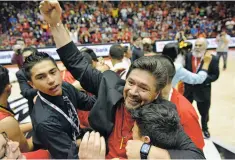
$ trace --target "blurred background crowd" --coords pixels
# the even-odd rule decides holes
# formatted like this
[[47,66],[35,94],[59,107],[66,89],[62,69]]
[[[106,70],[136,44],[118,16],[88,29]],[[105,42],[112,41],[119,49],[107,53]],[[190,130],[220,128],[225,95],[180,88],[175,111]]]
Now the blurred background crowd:
[[[95,44],[102,43],[131,42],[134,35],[140,36],[142,38],[151,38],[153,44],[156,40],[172,40],[177,39],[177,32],[186,39],[199,38],[197,37],[215,38],[224,28],[230,36],[235,36],[235,2],[219,2],[207,1],[193,2],[171,1],[167,2],[147,1],[107,1],[103,2],[99,1],[88,1],[84,2],[80,1],[60,2],[63,9],[63,16],[61,17],[69,32],[71,37],[76,44],[85,44],[90,43]],[[27,46],[34,46],[40,48],[54,46],[54,42],[50,33],[48,25],[44,22],[39,10],[39,1],[19,1],[17,2],[1,2],[0,5],[0,49],[12,49],[17,39],[23,37]]]

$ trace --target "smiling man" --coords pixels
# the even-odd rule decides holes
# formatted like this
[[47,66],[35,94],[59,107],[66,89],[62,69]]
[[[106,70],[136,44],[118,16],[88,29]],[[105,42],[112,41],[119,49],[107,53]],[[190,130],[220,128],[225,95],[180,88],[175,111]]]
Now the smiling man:
[[33,88],[38,90],[38,96],[31,115],[32,119],[34,133],[33,137],[33,141],[35,149],[41,148],[49,150],[52,158],[73,159],[78,159],[78,154],[77,141],[81,135],[81,131],[79,129],[79,120],[77,114],[76,109],[85,110],[90,110],[95,102],[95,99],[79,91],[71,85],[62,81],[59,70],[54,59],[45,53],[35,53],[26,58],[24,65],[26,76],[29,81],[29,83]]
[[[101,135],[105,137],[108,142],[108,148],[109,150],[106,158],[127,158],[126,149],[127,141],[132,139],[132,129],[134,125],[134,122],[129,111],[137,108],[144,104],[150,103],[160,95],[161,91],[167,83],[167,70],[157,58],[147,57],[142,57],[134,61],[127,74],[127,78],[126,82],[119,77],[114,71],[106,71],[102,73],[88,65],[84,57],[71,40],[69,35],[60,20],[62,10],[58,2],[54,0],[52,1],[42,1],[40,4],[40,10],[44,18],[51,27],[51,31],[58,49],[57,51],[63,63],[76,79],[79,80],[83,88],[87,91],[97,96],[97,99],[95,104],[89,115],[89,121],[92,128],[101,133]],[[167,150],[152,146],[148,153],[145,154],[145,157],[141,157],[140,152],[140,148],[132,151],[138,154],[137,155],[138,158],[151,158],[155,159],[162,158],[173,158],[177,159],[188,158],[204,158],[203,153],[195,147],[190,139],[187,139],[184,143],[179,146],[180,150]]]

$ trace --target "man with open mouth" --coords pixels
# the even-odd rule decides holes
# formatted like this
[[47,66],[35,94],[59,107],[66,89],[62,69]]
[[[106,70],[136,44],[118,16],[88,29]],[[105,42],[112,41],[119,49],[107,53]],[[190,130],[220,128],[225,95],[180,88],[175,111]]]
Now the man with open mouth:
[[47,149],[50,153],[53,159],[78,159],[78,149],[79,139],[83,134],[79,127],[79,121],[76,109],[85,110],[90,110],[95,102],[95,98],[91,97],[80,91],[70,84],[62,81],[62,77],[55,61],[47,53],[38,52],[33,54],[26,58],[24,65],[25,73],[29,83],[33,88],[38,90],[37,94],[38,96],[37,98],[31,114],[32,121],[34,134],[33,137],[34,148],[36,149],[40,148]]

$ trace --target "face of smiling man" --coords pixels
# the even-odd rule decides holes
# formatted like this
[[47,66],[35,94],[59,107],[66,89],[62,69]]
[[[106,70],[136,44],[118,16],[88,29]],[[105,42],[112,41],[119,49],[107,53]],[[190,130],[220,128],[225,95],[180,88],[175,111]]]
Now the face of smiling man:
[[51,60],[44,60],[34,65],[31,69],[31,81],[29,82],[32,87],[42,92],[51,96],[57,96],[62,95],[62,80],[59,69],[57,67]]
[[157,97],[158,93],[156,89],[156,80],[154,76],[150,73],[147,71],[146,71],[139,69],[135,69],[131,71],[127,79],[126,78],[126,83],[123,91],[126,109],[134,109],[139,107],[143,105],[151,102]]

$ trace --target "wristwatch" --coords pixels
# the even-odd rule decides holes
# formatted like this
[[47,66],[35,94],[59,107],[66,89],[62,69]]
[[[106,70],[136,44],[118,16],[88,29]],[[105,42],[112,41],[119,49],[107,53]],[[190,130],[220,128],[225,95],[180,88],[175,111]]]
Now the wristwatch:
[[140,155],[141,159],[147,159],[149,152],[149,151],[151,147],[151,145],[147,143],[143,143],[143,145],[141,147],[140,151]]

